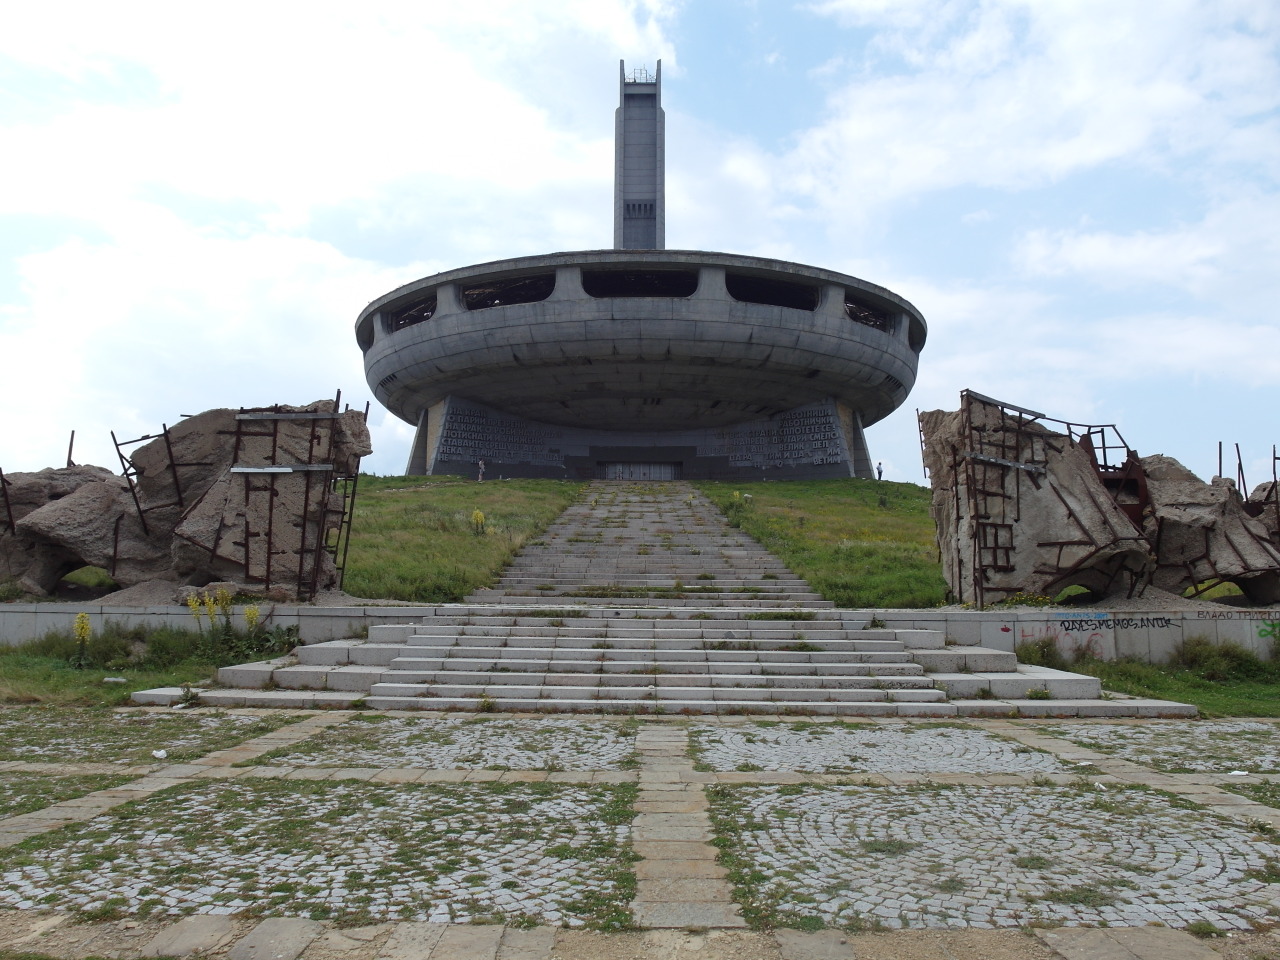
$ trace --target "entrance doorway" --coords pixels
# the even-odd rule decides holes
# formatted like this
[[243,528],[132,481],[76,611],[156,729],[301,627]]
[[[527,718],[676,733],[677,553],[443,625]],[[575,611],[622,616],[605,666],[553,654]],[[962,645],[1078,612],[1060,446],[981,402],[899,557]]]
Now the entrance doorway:
[[682,479],[682,464],[678,462],[664,463],[597,462],[597,478],[609,480],[650,481],[669,481]]

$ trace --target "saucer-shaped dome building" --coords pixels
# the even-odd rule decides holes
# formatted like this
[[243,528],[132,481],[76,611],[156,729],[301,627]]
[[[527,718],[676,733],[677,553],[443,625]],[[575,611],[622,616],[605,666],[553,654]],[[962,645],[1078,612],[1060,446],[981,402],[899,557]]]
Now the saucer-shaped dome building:
[[862,428],[892,413],[909,395],[927,333],[926,321],[910,303],[885,288],[836,272],[793,263],[724,253],[664,250],[663,123],[658,75],[622,73],[616,136],[615,249],[525,257],[461,268],[414,281],[375,300],[358,316],[356,333],[374,394],[391,412],[418,427],[407,474],[476,473],[482,461],[488,476],[651,479],[873,476]]

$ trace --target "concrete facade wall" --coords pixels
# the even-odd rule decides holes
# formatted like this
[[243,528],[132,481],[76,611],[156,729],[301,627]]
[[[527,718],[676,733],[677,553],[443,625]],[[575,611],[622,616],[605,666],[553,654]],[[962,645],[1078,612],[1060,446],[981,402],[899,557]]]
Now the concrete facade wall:
[[673,465],[672,479],[810,479],[857,476],[868,479],[873,476],[856,414],[830,400],[797,408],[780,415],[719,428],[695,428],[678,431],[606,431],[551,425],[509,415],[470,401],[452,397],[432,407],[413,447],[427,449],[427,473],[476,476],[479,462],[485,462],[487,478],[538,477],[561,479],[606,478],[605,463]]
[[[195,629],[197,624],[186,606],[165,606],[111,607],[89,604],[38,603],[0,605],[0,645],[12,646],[41,637],[52,631],[71,633],[75,618],[81,612],[88,613],[93,631],[98,634],[109,622],[129,627]],[[299,605],[270,605],[265,603],[259,606],[263,616],[271,614],[266,626],[297,627],[304,642],[311,643],[359,636],[369,626],[377,624],[415,623],[435,611],[435,607],[396,606],[340,607],[328,608]],[[243,623],[243,606],[233,608],[233,623]]]
[[[417,425],[422,410],[450,395],[466,397],[534,420],[597,429],[681,429],[692,423],[709,427],[754,419],[833,397],[856,411],[863,427],[878,421],[902,403],[914,383],[924,327],[918,311],[892,293],[852,277],[759,258],[673,252],[643,255],[612,252],[527,258],[442,274],[407,286],[370,305],[357,324],[368,378],[377,398],[402,419]],[[581,291],[581,268],[599,266],[698,270],[698,292],[687,298],[626,297],[592,298]],[[556,289],[545,301],[466,311],[456,291],[468,282],[538,273],[555,275]],[[733,300],[724,287],[725,270],[804,281],[822,291],[815,311]],[[432,319],[388,332],[380,321],[384,310],[433,292],[439,304]],[[851,319],[844,310],[845,291],[854,291],[895,319],[886,331]]]

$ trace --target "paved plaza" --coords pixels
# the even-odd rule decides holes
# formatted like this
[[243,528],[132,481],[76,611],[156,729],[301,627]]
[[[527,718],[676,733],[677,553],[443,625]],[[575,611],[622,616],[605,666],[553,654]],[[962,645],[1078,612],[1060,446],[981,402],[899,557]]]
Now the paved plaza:
[[[308,958],[334,957],[335,935],[369,960],[409,949],[390,938],[447,936],[448,956],[571,956],[595,943],[634,944],[637,937],[703,936],[705,956],[842,957],[869,937],[978,936],[1039,929],[1041,937],[1009,941],[1036,956],[1085,948],[1064,930],[1195,930],[1248,939],[1276,948],[1268,929],[1280,921],[1280,808],[1252,798],[1275,796],[1280,723],[1259,721],[796,720],[780,717],[610,718],[594,716],[171,711],[61,711],[14,707],[0,718],[0,918],[31,933],[24,949],[39,950],[43,930],[142,930],[151,939],[186,931],[178,947],[225,953],[255,930],[288,931]],[[91,736],[68,737],[69,721]]]

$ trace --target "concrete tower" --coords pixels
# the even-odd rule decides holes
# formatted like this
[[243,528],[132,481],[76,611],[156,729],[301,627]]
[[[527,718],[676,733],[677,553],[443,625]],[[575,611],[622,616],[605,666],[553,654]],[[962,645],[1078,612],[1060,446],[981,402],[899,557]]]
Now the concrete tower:
[[614,249],[661,249],[665,248],[664,137],[664,114],[661,104],[661,63],[659,59],[653,76],[643,67],[627,73],[624,62],[620,60],[620,82],[619,105],[615,115]]

